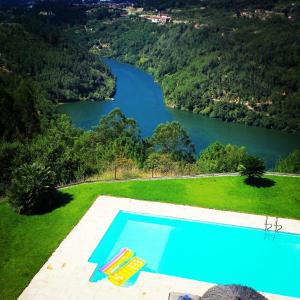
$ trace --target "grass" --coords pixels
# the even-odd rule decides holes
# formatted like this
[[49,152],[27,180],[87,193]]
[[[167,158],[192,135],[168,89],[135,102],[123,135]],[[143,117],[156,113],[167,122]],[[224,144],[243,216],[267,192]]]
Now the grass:
[[0,203],[0,299],[16,299],[32,278],[59,244],[78,222],[91,205],[98,195],[109,195],[164,202],[174,203],[225,210],[238,211],[259,214],[276,215],[276,216],[300,219],[300,178],[278,177],[267,176],[268,179],[273,180],[275,184],[269,187],[255,187],[246,185],[241,177],[216,177],[193,179],[184,179],[106,183],[81,184],[62,190],[64,198],[69,198],[69,202],[49,213],[32,216],[19,216],[12,212],[7,202]]

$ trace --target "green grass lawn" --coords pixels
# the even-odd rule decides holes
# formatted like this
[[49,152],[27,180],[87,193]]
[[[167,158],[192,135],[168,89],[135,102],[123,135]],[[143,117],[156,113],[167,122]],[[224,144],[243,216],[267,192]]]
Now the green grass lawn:
[[247,212],[257,214],[265,214],[291,218],[300,219],[300,178],[277,177],[267,176],[276,183],[271,187],[259,188],[246,185],[241,177],[216,177],[196,179],[182,179],[147,181],[137,181],[110,183],[98,183],[77,185],[63,190],[63,195],[68,197],[72,200],[63,206],[43,215],[27,216],[19,216],[12,212],[7,202],[0,203],[0,299],[16,299],[42,265],[65,237],[77,223],[91,205],[98,195],[109,195],[164,202],[235,211]]

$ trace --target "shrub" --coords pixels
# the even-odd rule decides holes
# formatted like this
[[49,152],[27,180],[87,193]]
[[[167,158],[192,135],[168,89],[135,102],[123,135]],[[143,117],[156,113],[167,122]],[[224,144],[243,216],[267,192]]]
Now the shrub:
[[14,168],[18,165],[19,162],[18,162],[22,145],[18,142],[12,143],[0,142],[0,171],[1,169],[0,176],[0,195],[1,195],[5,194],[7,189],[9,186]]
[[161,153],[153,152],[148,157],[145,162],[145,169],[147,170],[151,170],[152,172],[152,177],[154,172],[158,172],[164,174],[172,173],[176,171],[178,167],[178,163],[173,161],[170,154],[165,154]]
[[242,162],[247,155],[245,147],[239,147],[230,144],[224,145],[218,142],[215,142],[202,151],[197,162],[198,170],[203,173],[220,172],[233,172],[238,171],[238,167]]
[[277,164],[275,168],[275,171],[279,172],[294,173],[300,173],[300,149],[297,149],[292,152],[284,159],[280,160]]
[[44,209],[49,207],[54,200],[54,194],[55,190],[54,186],[55,174],[47,167],[41,164],[37,163],[30,164],[24,164],[20,167],[14,172],[13,177],[9,191],[8,195],[9,197],[9,202],[12,207],[17,213],[24,214],[30,214],[38,212]]
[[247,176],[249,180],[250,179],[259,178],[263,175],[265,171],[265,167],[264,163],[260,158],[251,156],[247,156],[239,167],[240,174],[243,176]]

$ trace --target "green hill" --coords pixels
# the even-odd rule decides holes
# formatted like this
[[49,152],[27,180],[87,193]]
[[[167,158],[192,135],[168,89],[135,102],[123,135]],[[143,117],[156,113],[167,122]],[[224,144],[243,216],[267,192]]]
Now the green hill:
[[[102,49],[102,53],[139,66],[152,73],[162,86],[167,106],[190,111],[232,122],[239,122],[251,125],[277,129],[293,132],[300,132],[300,17],[300,6],[290,1],[227,1],[203,1],[199,4],[182,8],[177,5],[165,8],[164,13],[172,17],[173,23],[161,24],[154,24],[144,19],[141,15],[124,18],[109,18],[109,22],[97,22],[91,17],[87,25],[94,33],[88,36],[91,45],[100,43],[109,45],[109,49]],[[151,1],[147,1],[146,8],[156,6]],[[146,10],[142,14],[157,14],[152,10]]]

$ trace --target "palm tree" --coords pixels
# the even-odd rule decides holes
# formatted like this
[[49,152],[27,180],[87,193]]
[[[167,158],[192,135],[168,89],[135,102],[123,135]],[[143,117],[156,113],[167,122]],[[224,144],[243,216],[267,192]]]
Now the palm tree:
[[243,161],[241,166],[239,168],[240,174],[243,176],[247,176],[249,180],[250,179],[260,178],[264,173],[265,171],[265,167],[264,163],[260,158],[251,156],[246,156],[246,157]]

